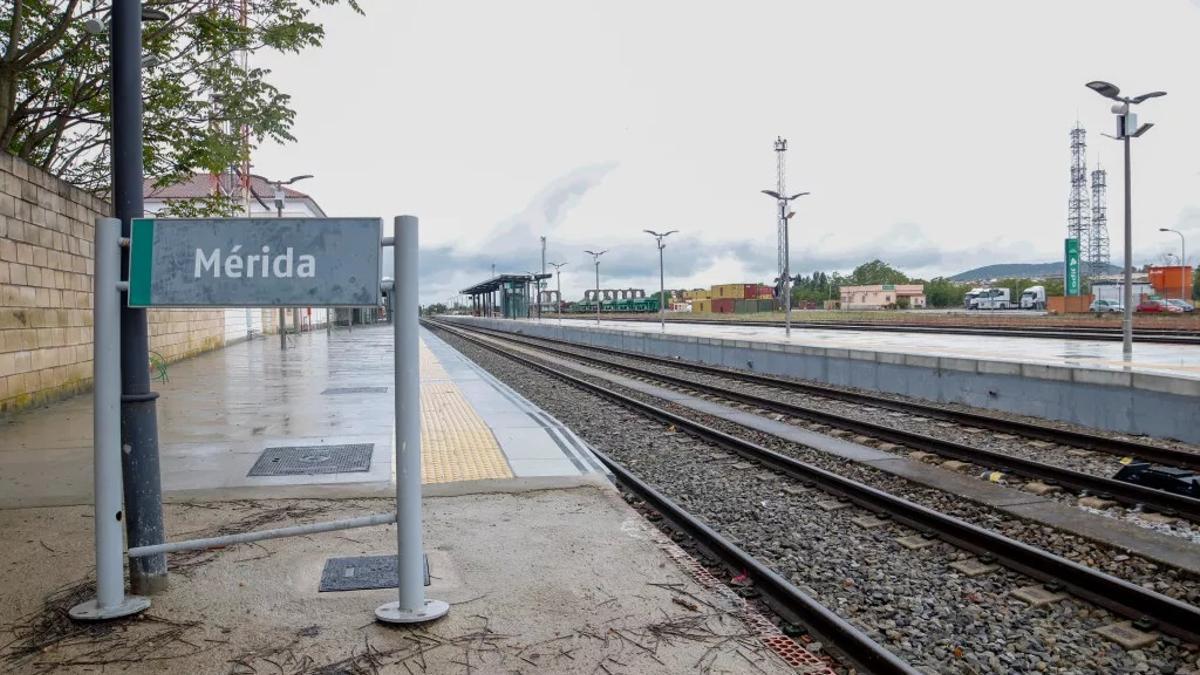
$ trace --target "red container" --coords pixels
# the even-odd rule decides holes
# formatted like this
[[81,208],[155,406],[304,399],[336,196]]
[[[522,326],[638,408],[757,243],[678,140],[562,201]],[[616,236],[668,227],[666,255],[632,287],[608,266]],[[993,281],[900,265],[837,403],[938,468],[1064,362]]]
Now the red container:
[[774,298],[774,290],[771,286],[763,285],[757,285],[757,292],[755,297],[759,299],[765,299],[769,300]]
[[711,300],[712,306],[711,311],[714,313],[735,313],[735,307],[736,299],[732,298],[715,298]]

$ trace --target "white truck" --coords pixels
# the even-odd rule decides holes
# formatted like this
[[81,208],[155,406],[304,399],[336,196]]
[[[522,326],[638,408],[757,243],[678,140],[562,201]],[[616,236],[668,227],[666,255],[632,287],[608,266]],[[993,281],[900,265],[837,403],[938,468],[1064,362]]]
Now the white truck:
[[970,293],[968,293],[965,302],[968,310],[1011,310],[1016,308],[1012,295],[1007,288],[972,288]]
[[1045,310],[1046,306],[1046,295],[1044,286],[1037,285],[1029,287],[1022,292],[1019,301],[1019,305],[1021,309]]

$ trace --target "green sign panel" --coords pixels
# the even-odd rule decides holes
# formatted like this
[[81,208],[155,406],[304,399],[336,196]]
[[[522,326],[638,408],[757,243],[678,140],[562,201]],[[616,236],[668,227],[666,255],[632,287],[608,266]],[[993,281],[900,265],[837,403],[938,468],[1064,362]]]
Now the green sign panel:
[[1064,280],[1065,296],[1080,296],[1081,276],[1079,239],[1069,238],[1065,240],[1065,263]]

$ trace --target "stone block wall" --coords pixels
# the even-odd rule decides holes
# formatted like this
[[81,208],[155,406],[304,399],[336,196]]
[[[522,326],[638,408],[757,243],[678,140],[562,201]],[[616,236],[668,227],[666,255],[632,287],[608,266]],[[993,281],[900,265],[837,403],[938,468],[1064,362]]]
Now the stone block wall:
[[[91,387],[92,365],[92,279],[94,218],[112,211],[105,202],[10,155],[0,152],[0,416],[5,414],[84,391]],[[156,310],[149,313],[151,347],[170,362],[224,345],[224,320],[222,311]]]

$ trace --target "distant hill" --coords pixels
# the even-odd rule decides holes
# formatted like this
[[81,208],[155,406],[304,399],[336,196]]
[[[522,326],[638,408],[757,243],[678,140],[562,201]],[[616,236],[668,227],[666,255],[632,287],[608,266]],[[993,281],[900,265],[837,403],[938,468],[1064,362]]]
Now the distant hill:
[[[971,269],[949,277],[952,281],[971,281],[1008,278],[1036,278],[1061,277],[1063,272],[1063,263],[1059,261],[1042,263],[1010,263],[989,265]],[[1102,273],[1107,274],[1114,274],[1120,272],[1120,267],[1109,264]]]

